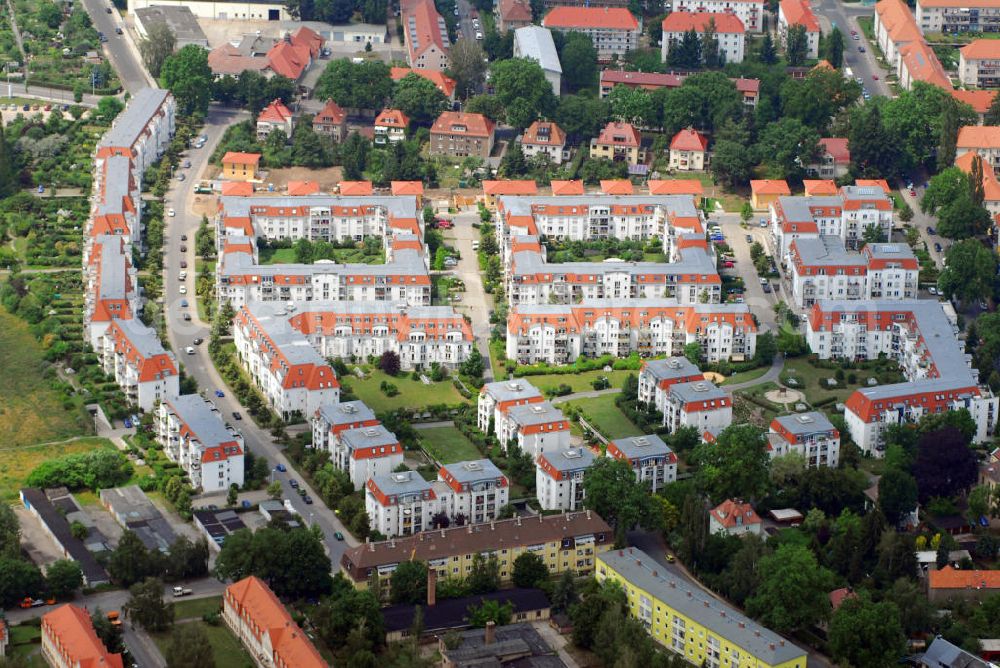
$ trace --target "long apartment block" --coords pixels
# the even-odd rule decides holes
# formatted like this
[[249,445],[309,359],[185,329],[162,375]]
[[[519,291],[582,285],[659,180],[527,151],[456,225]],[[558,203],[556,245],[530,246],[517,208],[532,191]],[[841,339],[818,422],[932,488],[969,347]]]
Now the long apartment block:
[[884,449],[883,432],[887,425],[914,422],[926,415],[967,408],[977,427],[974,442],[985,442],[995,430],[999,401],[988,388],[979,384],[978,373],[957,337],[958,328],[946,314],[940,302],[930,300],[849,301],[825,300],[816,303],[808,315],[806,337],[812,352],[822,359],[872,360],[883,354],[900,365],[908,382],[858,389],[846,401],[845,419],[853,440],[865,451],[880,456]]
[[864,232],[870,227],[877,227],[884,239],[888,239],[893,223],[893,208],[892,201],[880,186],[842,186],[837,196],[781,196],[770,206],[771,230],[781,259],[786,259],[792,241],[801,238],[815,238],[819,236],[835,236],[840,238],[847,249],[856,250],[863,245]]
[[150,411],[166,397],[178,395],[179,378],[177,361],[173,353],[164,349],[155,331],[136,319],[119,319],[111,321],[100,341],[97,351],[105,373],[112,377],[123,391],[130,404],[144,411]]
[[347,550],[341,560],[341,567],[355,588],[365,590],[377,578],[383,588],[391,585],[391,576],[400,563],[416,559],[426,562],[439,578],[469,576],[475,555],[497,559],[501,584],[511,582],[514,560],[524,552],[538,554],[554,577],[567,571],[582,576],[593,572],[598,555],[610,549],[614,538],[610,526],[598,515],[590,511],[573,513],[512,519],[422,532],[409,537],[365,544]]
[[528,365],[542,361],[552,364],[567,364],[581,356],[596,357],[607,354],[623,358],[635,351],[645,356],[675,356],[683,354],[684,345],[697,342],[701,347],[704,358],[712,362],[723,360],[741,361],[751,358],[755,352],[757,328],[747,306],[743,304],[703,304],[683,305],[672,299],[590,299],[571,305],[523,305],[512,308],[508,317],[506,349],[506,357]]
[[865,244],[860,253],[847,251],[841,239],[834,236],[799,237],[791,242],[788,257],[794,303],[801,308],[811,307],[817,300],[830,299],[857,300],[862,299],[915,299],[918,295],[919,262],[909,246],[902,243],[887,243]]
[[991,33],[1000,32],[1000,3],[995,0],[982,0],[978,2],[965,0],[917,0],[914,11],[915,19],[922,33]]
[[181,466],[191,479],[192,486],[206,493],[227,491],[231,485],[243,486],[245,473],[244,466],[245,447],[243,437],[225,423],[220,411],[209,401],[196,394],[167,397],[159,404],[156,417],[156,437],[168,458]]
[[764,0],[673,0],[664,4],[666,11],[675,11],[726,13],[733,14],[739,18],[748,32],[760,33],[763,29],[764,12],[766,7]]
[[312,447],[329,453],[331,461],[335,467],[348,473],[354,487],[359,490],[372,478],[389,475],[403,462],[403,448],[395,434],[386,429],[368,406],[359,400],[341,403],[324,403],[312,415]]
[[131,248],[121,236],[102,235],[95,238],[90,248],[84,268],[85,289],[84,302],[84,322],[86,327],[87,341],[95,351],[102,348],[102,339],[110,323],[116,320],[131,320],[137,316],[140,306],[136,272],[131,260]]

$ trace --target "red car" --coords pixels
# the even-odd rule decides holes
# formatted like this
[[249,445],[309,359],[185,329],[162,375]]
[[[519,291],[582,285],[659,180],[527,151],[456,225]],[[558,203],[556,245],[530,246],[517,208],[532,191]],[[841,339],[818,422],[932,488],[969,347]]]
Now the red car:
[[879,76],[877,74],[873,74],[872,76],[873,80],[879,80]]
[[449,229],[453,227],[452,221],[442,220],[438,220],[437,223],[438,228],[443,229]]
[[730,261],[727,261],[723,263],[723,267],[728,269],[734,267],[734,263]]

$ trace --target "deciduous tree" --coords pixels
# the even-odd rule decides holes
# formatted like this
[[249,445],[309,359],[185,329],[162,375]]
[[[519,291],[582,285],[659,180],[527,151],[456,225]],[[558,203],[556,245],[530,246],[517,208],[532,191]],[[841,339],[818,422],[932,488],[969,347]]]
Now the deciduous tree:
[[578,32],[570,32],[565,38],[560,55],[560,62],[562,69],[562,82],[570,91],[575,92],[582,90],[595,90],[598,82],[598,60],[596,51],[589,36]]
[[171,633],[164,656],[168,668],[215,668],[216,664],[212,647],[205,631],[201,624],[195,623],[186,623],[175,626]]
[[83,575],[79,563],[73,560],[63,559],[56,561],[49,565],[46,571],[46,583],[49,593],[57,599],[65,599],[71,597],[75,591],[83,585]]
[[137,624],[144,629],[151,632],[163,631],[171,626],[174,620],[174,609],[173,605],[164,601],[163,594],[163,583],[157,578],[148,578],[142,582],[134,584],[129,589],[130,597],[123,607],[123,611],[133,624]]
[[812,551],[803,545],[785,544],[779,546],[773,554],[763,557],[760,561],[761,582],[754,593],[746,601],[747,612],[778,632],[790,632],[808,627],[826,618],[829,613],[828,593],[833,583],[832,574],[818,564]]
[[987,299],[992,293],[993,280],[996,275],[996,256],[975,238],[954,242],[946,254],[946,266],[939,277],[938,285],[943,295],[949,298],[954,297],[967,304],[980,299]]
[[483,49],[473,40],[458,40],[450,50],[450,63],[448,73],[456,82],[456,93],[460,98],[465,99],[479,90],[484,78],[487,66]]
[[392,98],[392,105],[407,115],[412,123],[419,126],[429,126],[447,106],[447,99],[441,91],[429,80],[411,72],[404,78],[396,82]]
[[714,444],[702,445],[695,449],[694,460],[698,462],[698,469],[695,475],[696,484],[717,503],[729,498],[740,498],[753,499],[761,497],[768,489],[769,459],[766,449],[766,439],[762,430],[750,424],[728,426],[719,436]]
[[393,85],[388,65],[380,60],[367,60],[356,64],[346,59],[337,59],[329,62],[317,82],[314,94],[319,99],[333,99],[340,107],[374,110],[380,110],[392,93]]
[[549,578],[549,571],[542,558],[535,554],[530,552],[524,552],[514,560],[512,578],[514,585],[518,587],[524,587],[528,588],[539,587],[546,583]]
[[393,603],[408,603],[417,604],[427,600],[427,580],[428,570],[425,562],[417,560],[401,562],[392,574],[391,581],[391,598]]
[[841,665],[848,665],[854,668],[880,668],[896,663],[905,650],[905,638],[900,621],[900,613],[895,604],[887,601],[875,603],[866,595],[846,598],[832,616],[829,629],[830,648],[833,656]]
[[647,489],[636,480],[635,474],[628,462],[607,458],[599,458],[586,473],[584,479],[585,505],[606,520],[616,531],[616,540],[624,541],[624,533],[638,524],[650,527],[654,521],[653,507]]
[[556,107],[556,99],[540,65],[534,60],[522,58],[514,58],[493,63],[491,67],[491,80],[496,96],[504,106],[507,123],[519,129],[525,128],[533,121],[542,116],[550,116]]
[[793,25],[788,28],[786,36],[785,53],[785,59],[789,66],[799,66],[803,65],[808,55],[807,37],[804,25]]
[[161,84],[173,93],[180,113],[186,115],[197,113],[206,114],[211,97],[213,75],[207,59],[208,52],[199,45],[189,44],[182,48],[176,53],[167,57],[163,62],[160,73]]
[[954,427],[948,427],[924,434],[918,444],[917,456],[913,469],[917,484],[920,501],[925,502],[934,497],[950,498],[968,489],[976,480],[978,470],[976,454],[968,447],[968,442],[962,433]]
[[176,44],[176,39],[170,27],[165,23],[153,23],[146,28],[146,38],[140,41],[139,46],[143,61],[150,73],[154,78],[159,76],[163,63],[174,51]]

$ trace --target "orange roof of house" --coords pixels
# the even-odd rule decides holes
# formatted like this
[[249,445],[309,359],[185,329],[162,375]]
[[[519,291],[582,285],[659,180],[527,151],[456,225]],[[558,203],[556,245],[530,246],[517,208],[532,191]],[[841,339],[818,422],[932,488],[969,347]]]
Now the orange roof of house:
[[641,144],[641,137],[639,132],[632,124],[621,122],[609,122],[602,130],[596,141],[598,144],[607,145],[629,146],[638,148]]
[[254,187],[252,183],[244,181],[223,181],[221,189],[221,194],[224,196],[237,196],[248,197],[253,195],[254,191]]
[[881,23],[884,25],[891,40],[898,45],[901,43],[923,39],[922,34],[916,24],[914,16],[904,0],[882,0],[875,5],[875,10]]
[[537,182],[530,180],[489,180],[482,183],[485,195],[533,195],[537,194]]
[[395,109],[387,108],[382,110],[376,118],[373,125],[377,127],[388,127],[406,129],[409,124],[409,119],[401,110]]
[[661,25],[663,31],[669,33],[680,33],[692,30],[701,33],[706,30],[710,22],[714,20],[716,33],[743,34],[745,30],[743,23],[736,15],[727,13],[701,12],[675,11],[665,17]]
[[432,46],[436,46],[441,52],[447,53],[450,45],[446,33],[442,34],[438,21],[443,17],[437,11],[433,0],[416,0],[405,7],[401,17],[404,26],[408,25],[411,16],[413,20],[413,24],[406,38],[406,44],[411,56],[410,62],[414,61]]
[[781,195],[790,195],[791,193],[789,186],[785,180],[774,180],[767,179],[763,180],[751,180],[751,189],[752,193],[760,195],[764,194]]
[[598,28],[622,30],[637,30],[639,26],[638,22],[628,9],[620,8],[598,7],[556,6],[544,18],[542,22],[543,27],[550,28]]
[[838,193],[838,188],[833,180],[803,180],[805,192],[805,196],[834,196]]
[[757,524],[761,524],[761,519],[750,504],[731,499],[728,499],[711,510],[710,513],[720,525],[726,528],[731,528],[737,526],[737,518],[742,517],[742,526]]
[[835,164],[846,164],[850,163],[850,154],[847,138],[820,138],[819,143],[823,148],[834,160]]
[[[1000,201],[1000,183],[996,177],[994,170],[988,160],[982,160],[983,182],[983,187],[984,201],[991,202]],[[967,174],[971,174],[973,161],[978,154],[975,152],[970,151],[955,159],[955,166]]]
[[229,151],[222,158],[222,164],[239,164],[258,165],[261,159],[261,154],[254,153],[236,152]]
[[391,194],[394,196],[401,196],[405,195],[414,196],[422,196],[424,192],[423,182],[419,181],[392,181],[390,185],[391,187]]
[[374,193],[372,181],[343,181],[339,183],[339,193],[344,196],[368,196]]
[[314,126],[317,123],[342,124],[346,119],[346,112],[331,99],[328,99],[323,108],[313,119]]
[[862,186],[881,187],[886,194],[888,194],[892,191],[886,179],[858,179],[854,182],[856,186]]
[[312,56],[319,55],[322,46],[325,41],[321,35],[309,28],[301,25],[292,35],[291,40],[294,44],[308,47]]
[[829,61],[825,59],[820,59],[812,69],[812,71],[819,70],[836,70]]
[[928,572],[929,586],[932,589],[1000,589],[1000,570],[958,570],[947,564],[943,568]]
[[556,123],[547,121],[535,121],[525,130],[522,136],[522,144],[535,144],[557,146],[561,146],[565,145],[566,139],[566,134]]
[[[997,94],[996,90],[952,90],[951,93],[954,99],[962,103],[969,104],[977,114],[985,114],[988,110]],[[995,40],[983,40],[986,41],[997,41]]]
[[69,659],[69,663],[84,668],[123,668],[122,654],[110,653],[96,634],[90,615],[86,610],[71,604],[66,604],[42,616],[42,626],[43,634],[48,634],[53,639],[56,650],[63,656]]
[[277,74],[284,76],[293,81],[298,80],[309,65],[313,55],[309,47],[304,44],[296,44],[281,40],[267,52],[267,57],[270,68]]
[[928,44],[922,40],[916,40],[900,48],[901,61],[913,81],[920,81],[937,86],[949,91],[953,89],[951,81],[934,52]]
[[820,29],[814,13],[808,3],[802,0],[781,0],[780,5],[780,10],[789,25],[800,25],[804,27],[807,32],[819,32]]
[[296,624],[280,601],[264,582],[253,575],[226,587],[226,604],[233,603],[241,608],[243,613],[257,629],[269,634],[271,647],[275,655],[280,659],[281,665],[298,668],[328,668],[328,664],[324,661],[303,630]]
[[392,67],[390,71],[391,78],[395,81],[399,81],[411,73],[415,74],[430,81],[447,97],[453,97],[457,84],[455,80],[438,70],[422,68]]
[[499,7],[499,12],[502,20],[508,22],[510,21],[531,22],[533,17],[529,4],[523,0],[500,0]]
[[1000,42],[992,39],[976,39],[971,42],[959,50],[963,58],[967,59],[995,59],[1000,58]]
[[553,196],[575,196],[584,194],[584,186],[582,180],[552,180],[550,184]]
[[439,115],[431,129],[431,133],[448,134],[455,134],[465,136],[471,136],[488,137],[492,135],[495,125],[492,121],[481,114],[474,113],[446,111]]
[[959,129],[956,146],[959,148],[974,149],[983,148],[1000,148],[1000,126],[965,126]]
[[679,131],[673,138],[670,145],[670,150],[689,151],[698,151],[703,152],[707,150],[708,140],[703,134],[690,128],[686,128]]
[[703,194],[704,190],[702,183],[698,180],[694,179],[673,179],[669,180],[652,180],[648,181],[648,187],[651,195],[678,195],[687,194],[695,196],[699,196]]
[[316,194],[320,192],[319,182],[314,181],[289,181],[287,188],[289,196],[306,196]]
[[607,180],[601,180],[600,184],[602,192],[607,195],[632,195],[634,192],[633,184],[628,179],[609,179]]
[[850,588],[845,587],[830,592],[828,596],[833,610],[836,611],[845,600],[850,599],[857,599],[857,594]]

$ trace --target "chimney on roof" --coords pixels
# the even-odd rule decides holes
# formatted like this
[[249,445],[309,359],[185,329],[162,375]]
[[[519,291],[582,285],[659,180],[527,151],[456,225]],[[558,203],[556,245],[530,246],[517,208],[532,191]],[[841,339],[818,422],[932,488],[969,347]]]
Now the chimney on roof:
[[433,607],[436,603],[436,587],[437,573],[435,568],[429,566],[427,576],[427,596],[426,601],[428,607]]
[[494,644],[496,639],[495,634],[496,623],[491,620],[487,622],[484,633],[484,645],[490,645]]
[[776,645],[774,643],[770,643],[769,646],[770,650],[773,651],[776,649]]
[[588,508],[586,511],[586,516],[589,521],[591,518],[591,512]]
[[493,521],[490,522],[491,526],[491,530],[495,530],[495,522]]

